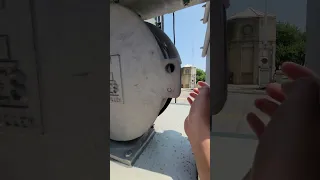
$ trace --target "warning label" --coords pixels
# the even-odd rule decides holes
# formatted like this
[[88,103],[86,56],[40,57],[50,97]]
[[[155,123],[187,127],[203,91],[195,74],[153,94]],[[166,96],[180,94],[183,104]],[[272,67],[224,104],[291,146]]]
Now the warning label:
[[123,98],[122,82],[121,69],[120,56],[118,55],[110,55],[110,103],[124,103]]

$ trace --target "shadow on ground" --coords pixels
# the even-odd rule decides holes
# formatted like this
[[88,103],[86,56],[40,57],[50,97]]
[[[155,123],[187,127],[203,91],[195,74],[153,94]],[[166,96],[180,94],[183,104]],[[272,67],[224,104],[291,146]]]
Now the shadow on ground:
[[134,166],[143,169],[155,172],[169,176],[174,180],[197,180],[197,175],[195,163],[190,144],[187,138],[180,133],[172,130],[168,130],[161,133],[157,132],[142,154],[136,162]]

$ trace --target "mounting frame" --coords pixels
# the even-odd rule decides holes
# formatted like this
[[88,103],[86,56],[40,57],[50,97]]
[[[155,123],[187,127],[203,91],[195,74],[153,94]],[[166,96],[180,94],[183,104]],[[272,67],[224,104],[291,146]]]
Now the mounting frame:
[[122,142],[110,140],[110,158],[121,163],[131,167],[135,162],[153,137],[155,133],[154,127],[152,126],[147,132],[140,137],[134,140],[130,141],[126,141]]

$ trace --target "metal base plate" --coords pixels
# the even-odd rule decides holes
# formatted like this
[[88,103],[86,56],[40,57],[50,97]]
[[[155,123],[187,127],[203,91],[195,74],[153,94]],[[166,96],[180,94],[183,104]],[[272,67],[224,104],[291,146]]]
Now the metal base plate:
[[138,138],[134,140],[130,141],[122,142],[110,140],[110,158],[121,163],[129,166],[133,166],[133,165],[143,151],[146,146],[150,141],[156,132],[152,126],[145,134]]

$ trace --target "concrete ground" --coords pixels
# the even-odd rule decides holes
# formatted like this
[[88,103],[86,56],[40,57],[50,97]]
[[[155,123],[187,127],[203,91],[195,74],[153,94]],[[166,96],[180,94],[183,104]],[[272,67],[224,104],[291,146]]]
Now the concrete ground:
[[223,110],[218,115],[213,117],[212,129],[213,129],[211,140],[212,146],[211,152],[213,177],[217,180],[232,179],[242,179],[251,166],[256,146],[257,146],[257,138],[249,127],[246,118],[247,113],[251,112],[255,112],[264,122],[268,122],[268,117],[255,108],[253,105],[256,98],[260,98],[266,96],[263,94],[255,94],[235,93],[229,92],[227,101]]
[[[231,93],[247,94],[260,95],[265,95],[265,91],[260,89],[259,89],[257,85],[228,85],[228,92]],[[188,103],[186,99],[188,96],[191,91],[192,93],[192,89],[188,88],[182,88],[181,91],[181,93],[179,97],[175,99],[172,99],[171,103]]]
[[[214,116],[213,123],[213,132],[216,134],[220,134],[224,136],[231,136],[235,133],[243,135],[249,138],[256,138],[252,133],[251,129],[247,126],[247,122],[245,120],[246,116],[249,112],[253,112],[257,114],[264,122],[268,123],[268,117],[262,113],[254,107],[254,100],[258,98],[267,97],[263,90],[257,90],[249,86],[244,88],[238,87],[229,87],[228,98],[226,103],[222,111],[218,115]],[[176,104],[188,104],[187,100],[186,100],[192,90],[190,89],[182,89],[180,97],[176,99]],[[175,99],[172,99],[171,104],[175,103]]]
[[196,180],[197,178],[196,168],[193,156],[189,142],[184,131],[184,122],[185,118],[188,114],[190,107],[189,105],[170,104],[164,113],[159,116],[155,122],[154,126],[156,133],[142,153],[134,165],[134,167],[127,167],[113,161],[110,161],[110,179],[115,180],[129,179],[134,180]]
[[[222,111],[218,115],[214,117],[214,122],[213,131],[217,133],[236,133],[240,134],[253,135],[245,120],[247,113],[254,112],[266,122],[268,121],[268,117],[262,113],[254,107],[254,100],[258,98],[267,97],[263,90],[259,90],[254,86],[238,86],[232,85],[234,86],[229,86],[228,93],[228,98],[226,103]],[[187,98],[192,90],[190,89],[182,89],[180,97],[177,98],[176,101],[177,104],[188,104]],[[175,100],[173,98],[170,104],[175,104]]]
[[[110,165],[111,179],[146,179],[165,180],[169,179],[176,180],[189,180],[196,179],[196,173],[194,161],[189,143],[184,132],[183,123],[189,111],[190,107],[185,100],[191,90],[183,89],[181,95],[177,100],[178,104],[174,104],[174,99],[167,109],[155,122],[155,126],[156,134],[132,168],[125,167],[115,162],[111,161]],[[244,93],[229,90],[228,99],[222,112],[213,118],[212,146],[211,152],[212,164],[212,179],[218,180],[235,179],[242,179],[251,166],[257,142],[256,138],[245,120],[246,114],[251,111],[256,112],[264,121],[268,122],[268,117],[264,115],[254,108],[253,101],[257,98],[265,96],[263,93]]]

